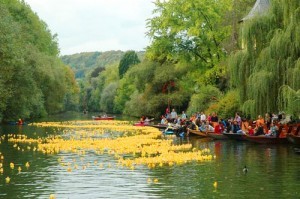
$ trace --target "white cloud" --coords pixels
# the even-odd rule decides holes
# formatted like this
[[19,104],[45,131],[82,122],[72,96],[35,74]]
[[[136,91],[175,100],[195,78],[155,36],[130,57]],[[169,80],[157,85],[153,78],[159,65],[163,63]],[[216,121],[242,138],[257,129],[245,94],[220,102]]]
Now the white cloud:
[[46,22],[52,33],[57,33],[60,47],[62,55],[88,51],[126,50],[143,50],[149,43],[149,41],[145,34],[147,30],[146,27],[146,19],[150,18],[154,5],[151,0],[25,0],[26,3],[30,5],[33,11],[36,12],[41,19]]

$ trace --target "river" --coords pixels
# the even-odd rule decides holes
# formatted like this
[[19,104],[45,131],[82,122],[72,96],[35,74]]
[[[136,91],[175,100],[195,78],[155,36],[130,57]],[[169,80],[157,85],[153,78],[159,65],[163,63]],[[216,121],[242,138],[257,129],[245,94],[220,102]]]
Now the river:
[[[197,149],[209,148],[215,157],[212,161],[200,163],[192,163],[152,169],[144,166],[134,169],[116,167],[116,158],[107,154],[96,154],[90,151],[81,156],[69,153],[63,153],[48,155],[36,151],[17,148],[10,142],[4,139],[0,145],[0,152],[4,159],[0,160],[5,171],[0,174],[0,198],[15,199],[20,198],[49,198],[52,194],[56,198],[182,198],[289,198],[300,198],[300,156],[294,152],[292,145],[265,145],[227,140],[221,141],[216,141],[204,138],[191,137],[189,138],[173,138],[175,144],[190,143]],[[60,133],[52,128],[29,126],[8,126],[2,125],[0,129],[0,135],[9,134],[24,134],[34,137],[40,137]],[[80,168],[66,173],[66,168],[59,163],[61,159],[67,162],[77,162]],[[67,120],[73,117],[48,118],[48,120]],[[90,119],[85,115],[77,115],[74,119]],[[30,166],[24,168],[25,162],[30,162]],[[14,169],[9,168],[10,163],[14,163]],[[6,177],[10,177],[10,183],[6,182]],[[22,165],[22,172],[16,169]],[[242,172],[246,165],[248,172]]]

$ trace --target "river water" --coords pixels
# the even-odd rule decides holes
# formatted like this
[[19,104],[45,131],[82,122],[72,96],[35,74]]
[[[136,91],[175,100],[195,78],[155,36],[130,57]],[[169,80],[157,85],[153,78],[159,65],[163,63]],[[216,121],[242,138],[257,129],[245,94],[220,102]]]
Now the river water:
[[[252,143],[226,140],[222,141],[216,141],[204,138],[192,137],[188,138],[174,138],[175,144],[186,143],[192,143],[194,147],[200,149],[209,148],[216,158],[209,162],[184,164],[179,166],[165,167],[150,169],[144,165],[133,170],[127,168],[116,167],[116,161],[113,156],[106,154],[100,155],[90,151],[80,157],[76,154],[64,153],[48,155],[35,151],[14,147],[12,143],[2,140],[0,147],[0,151],[4,158],[1,162],[5,171],[0,174],[0,198],[16,199],[21,198],[48,198],[53,194],[57,198],[186,198],[292,198],[300,198],[300,155],[296,154],[292,145],[262,145]],[[41,137],[57,133],[51,128],[28,126],[2,126],[0,128],[0,135],[7,134],[24,134]],[[66,167],[60,164],[61,158],[66,162],[76,162],[80,168],[66,173]],[[15,169],[9,169],[10,162],[14,163]],[[90,119],[85,116],[80,116],[75,119]],[[23,166],[26,162],[30,162],[30,166],[26,168]],[[244,165],[248,168],[248,173],[243,172]],[[22,165],[22,172],[18,172],[17,168]],[[9,176],[11,180],[8,184],[5,179]]]

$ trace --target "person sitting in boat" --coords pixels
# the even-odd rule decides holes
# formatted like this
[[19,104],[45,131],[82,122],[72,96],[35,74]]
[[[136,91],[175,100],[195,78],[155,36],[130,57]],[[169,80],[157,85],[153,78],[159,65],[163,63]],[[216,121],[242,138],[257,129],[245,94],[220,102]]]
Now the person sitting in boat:
[[175,124],[180,125],[182,125],[182,118],[181,117],[177,117],[176,122]]
[[256,128],[256,131],[254,135],[256,136],[263,135],[264,135],[263,123],[259,123],[261,124]]
[[221,122],[219,122],[215,125],[214,129],[214,133],[218,134],[222,134],[222,133],[224,130],[223,126]]
[[279,133],[278,130],[279,130],[277,126],[273,123],[270,124],[270,129],[266,135],[267,136],[273,136],[277,137],[278,133]]
[[144,121],[145,126],[146,125],[150,125],[151,119],[150,120],[147,116]]
[[205,122],[200,122],[199,127],[198,129],[202,132],[205,132],[206,131],[206,127]]
[[140,119],[140,123],[144,123],[146,118],[144,117],[146,116],[142,116]]
[[241,134],[242,132],[240,131],[242,131],[240,127],[240,126],[236,120],[234,120],[232,126],[231,130],[232,128],[232,133],[237,133]]
[[185,112],[183,111],[182,110],[181,119],[185,121],[187,118],[187,116]]
[[19,119],[17,123],[19,125],[23,125],[23,123],[22,119]]
[[209,121],[207,121],[205,127],[205,131],[208,132],[214,132],[214,127],[210,125]]
[[247,132],[248,130],[247,134],[248,132],[248,135],[253,136],[254,134],[254,128],[253,130],[252,126],[248,126]]
[[194,123],[196,122],[191,121],[187,122],[189,123],[188,126],[189,129],[193,130],[197,130],[198,128],[198,126]]
[[202,123],[200,119],[200,117],[197,117],[196,121],[195,119],[195,124],[199,127],[200,127]]
[[263,126],[265,123],[264,118],[260,115],[259,114],[258,118],[255,123],[256,123],[256,127],[258,128],[259,126]]
[[160,124],[167,124],[168,122],[165,116],[163,115],[161,116],[161,120]]

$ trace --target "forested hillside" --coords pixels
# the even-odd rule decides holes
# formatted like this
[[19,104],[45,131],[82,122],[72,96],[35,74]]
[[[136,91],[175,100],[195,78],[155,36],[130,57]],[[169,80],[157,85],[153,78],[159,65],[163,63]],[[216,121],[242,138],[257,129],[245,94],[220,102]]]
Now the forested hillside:
[[38,117],[63,111],[76,108],[78,101],[78,94],[79,90],[74,78],[74,74],[70,68],[61,62],[59,55],[59,50],[57,42],[56,35],[52,35],[46,24],[40,20],[36,14],[32,12],[31,8],[22,1],[14,0],[0,0],[0,70],[0,120],[16,120],[19,118],[25,118]]
[[[67,65],[71,66],[71,67],[75,73],[75,75],[76,79],[79,79],[90,76],[94,77],[98,76],[99,72],[101,71],[109,65],[117,63],[120,61],[125,52],[118,50],[120,51],[93,52],[84,52],[71,55],[65,55],[61,57],[62,61]],[[138,56],[142,59],[144,55],[144,52],[138,52]]]

